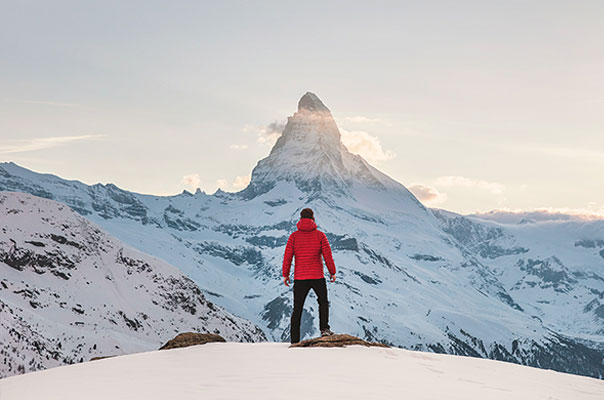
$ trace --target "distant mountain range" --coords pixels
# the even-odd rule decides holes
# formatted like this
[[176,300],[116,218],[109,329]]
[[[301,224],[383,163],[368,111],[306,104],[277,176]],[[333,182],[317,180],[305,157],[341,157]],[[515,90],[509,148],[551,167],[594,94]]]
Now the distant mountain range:
[[[339,280],[329,286],[331,323],[333,330],[412,349],[489,358],[602,378],[604,374],[604,221],[567,220],[514,224],[505,224],[424,207],[406,187],[376,169],[360,156],[350,153],[340,140],[340,134],[328,108],[313,93],[306,93],[268,156],[257,163],[247,188],[232,194],[220,190],[210,195],[200,191],[172,196],[155,196],[133,193],[111,185],[89,185],[31,171],[11,163],[0,164],[0,190],[24,192],[63,203],[130,246],[172,264],[195,282],[212,302],[262,328],[269,340],[288,341],[292,294],[280,281],[283,251],[288,235],[294,230],[301,208],[313,207],[320,230],[325,231],[333,247]],[[308,301],[301,328],[303,337],[317,334],[316,301]]]

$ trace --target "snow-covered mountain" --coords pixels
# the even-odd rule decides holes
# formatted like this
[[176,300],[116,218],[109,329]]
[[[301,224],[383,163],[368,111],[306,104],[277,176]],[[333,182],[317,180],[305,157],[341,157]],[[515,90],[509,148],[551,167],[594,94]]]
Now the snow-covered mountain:
[[[328,109],[312,92],[304,95],[270,154],[255,166],[249,186],[238,193],[217,192],[209,195],[201,191],[164,197],[132,193],[111,185],[89,185],[27,170],[12,163],[0,164],[0,189],[25,192],[63,202],[131,246],[176,265],[216,303],[258,325],[274,340],[288,340],[292,293],[279,281],[284,247],[303,207],[313,207],[319,228],[326,233],[333,247],[339,278],[329,289],[332,329],[413,349],[490,358],[599,377],[604,376],[602,331],[604,319],[604,258],[597,253],[604,249],[604,221],[505,225],[424,207],[404,186],[379,171],[358,155],[351,154],[341,142],[338,128]],[[302,337],[316,333],[316,304],[311,299],[303,316]]]
[[97,356],[117,355],[156,349],[181,331],[216,332],[233,341],[252,341],[267,340],[261,330],[250,322],[234,316],[207,300],[196,285],[173,266],[133,249],[112,237],[63,204],[22,193],[0,192],[0,360],[0,377],[81,361]]
[[[260,160],[252,172],[251,183],[237,196],[249,199],[268,193],[280,182],[293,183],[298,190],[310,195],[310,199],[352,197],[358,200],[358,191],[370,189],[385,193],[392,192],[396,197],[398,209],[425,209],[406,188],[369,165],[361,156],[350,153],[342,143],[340,133],[330,112],[317,96],[312,93],[306,93],[299,101],[297,112],[289,118],[282,134],[277,140],[268,157]],[[402,207],[398,201],[410,202],[406,207]]]
[[498,400],[520,399],[543,400],[555,399],[574,400],[598,400],[604,398],[604,382],[596,379],[489,360],[411,351],[401,349],[354,346],[343,348],[289,348],[285,343],[211,343],[189,348],[142,353],[47,370],[0,380],[0,392],[3,400],[31,400],[46,399],[79,400],[134,399],[161,400],[175,398],[180,400],[207,399],[222,399],[277,400],[284,399],[385,400],[409,398],[416,400],[448,399],[453,400],[479,399]]
[[527,223],[525,219],[513,224],[502,224],[473,217],[466,217],[440,210],[434,210],[434,214],[442,221],[444,230],[456,239],[457,244],[477,255],[508,291],[525,313],[564,334],[599,343],[599,349],[604,338],[604,248],[604,220],[588,221],[573,219]]

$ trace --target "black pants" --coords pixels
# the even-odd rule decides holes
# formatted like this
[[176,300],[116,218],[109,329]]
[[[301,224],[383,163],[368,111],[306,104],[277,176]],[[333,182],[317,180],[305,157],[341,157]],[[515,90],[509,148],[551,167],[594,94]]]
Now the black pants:
[[312,288],[317,296],[319,306],[320,330],[329,329],[328,319],[329,311],[326,281],[324,277],[320,279],[294,280],[294,284],[293,288],[294,292],[294,302],[293,311],[291,319],[290,332],[291,343],[296,343],[300,341],[300,329],[301,317],[303,310],[304,302],[309,291]]

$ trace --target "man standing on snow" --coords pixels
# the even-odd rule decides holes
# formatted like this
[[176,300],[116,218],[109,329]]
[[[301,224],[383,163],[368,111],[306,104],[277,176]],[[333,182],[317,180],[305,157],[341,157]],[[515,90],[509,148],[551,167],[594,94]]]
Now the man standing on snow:
[[313,212],[310,208],[306,208],[301,211],[301,218],[297,224],[298,229],[289,236],[285,251],[283,263],[283,276],[285,285],[289,286],[290,281],[289,277],[292,259],[295,255],[294,278],[294,303],[290,329],[291,343],[297,343],[300,339],[300,325],[304,302],[309,290],[313,289],[318,298],[321,336],[333,335],[328,324],[329,312],[326,281],[324,277],[323,263],[321,259],[322,254],[329,271],[331,282],[335,282],[336,270],[328,240],[325,234],[317,229]]

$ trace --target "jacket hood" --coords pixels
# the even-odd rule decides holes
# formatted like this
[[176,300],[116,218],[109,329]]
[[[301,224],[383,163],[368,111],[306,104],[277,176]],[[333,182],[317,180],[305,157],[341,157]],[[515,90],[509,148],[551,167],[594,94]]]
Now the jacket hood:
[[315,221],[309,218],[301,218],[298,222],[296,226],[297,226],[298,230],[303,231],[311,231],[316,229],[317,227]]

